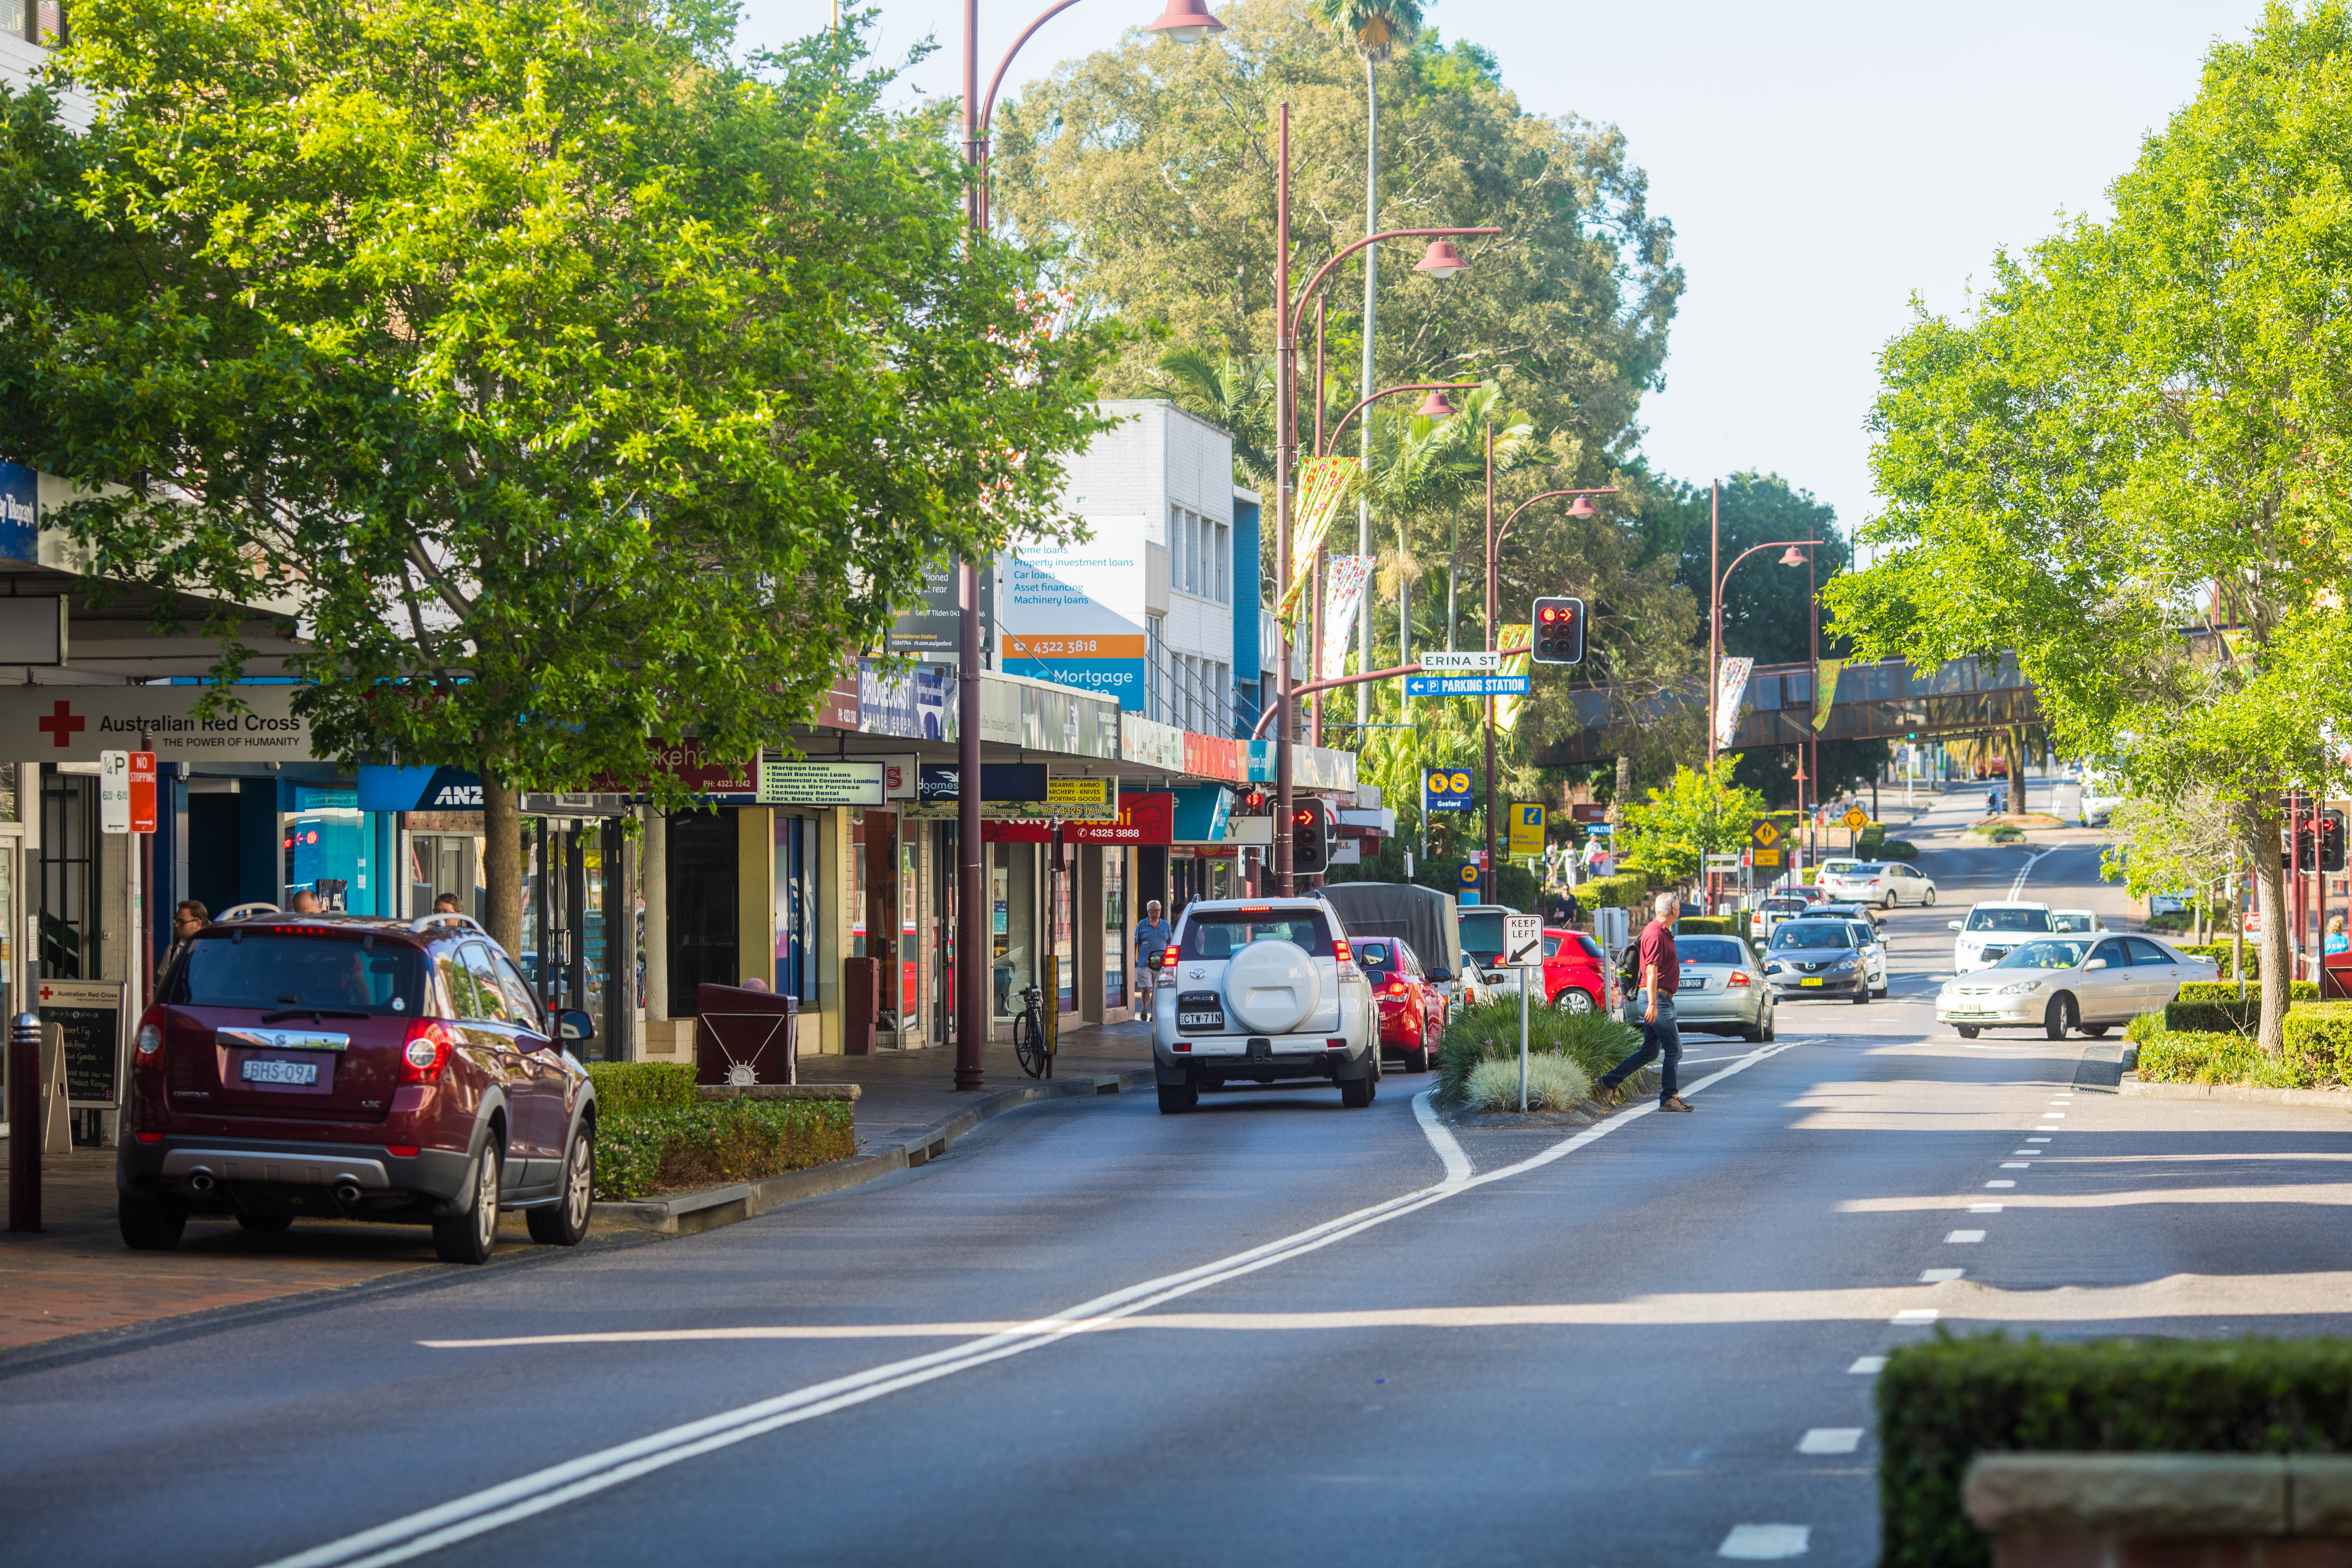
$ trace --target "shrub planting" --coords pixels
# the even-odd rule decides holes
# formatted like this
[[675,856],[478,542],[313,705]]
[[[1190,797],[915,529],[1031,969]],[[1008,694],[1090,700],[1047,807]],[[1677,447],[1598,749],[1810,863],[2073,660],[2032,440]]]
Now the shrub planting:
[[1909,841],[1892,838],[1888,838],[1880,845],[1876,852],[1877,858],[1882,860],[1906,861],[1916,860],[1918,853],[1916,846]]
[[[1438,1100],[1459,1105],[1468,1098],[1470,1077],[1481,1061],[1509,1061],[1513,1074],[1512,1104],[1516,1107],[1519,1010],[1516,997],[1461,1009],[1450,1019],[1439,1045]],[[1578,1068],[1589,1084],[1640,1046],[1640,1032],[1601,1012],[1572,1013],[1537,1005],[1528,1011],[1529,1056],[1554,1056]]]
[[688,1101],[617,1111],[604,1108],[599,1121],[595,1196],[609,1202],[759,1179],[846,1158],[856,1152],[853,1107],[845,1100],[693,1100],[691,1068],[687,1071]]
[[1678,935],[1738,935],[1740,921],[1733,917],[1684,916],[1677,921],[1675,931]]
[[1997,1333],[1958,1338],[1939,1329],[1934,1340],[1892,1352],[1875,1390],[1881,1457],[1882,1563],[1886,1568],[1984,1568],[1990,1561],[1990,1540],[1968,1521],[1961,1505],[1961,1487],[1969,1460],[1980,1453],[2016,1451],[2121,1453],[2341,1453],[2352,1450],[2352,1342],[2321,1339],[2179,1342],[2138,1339],[2057,1344]]
[[2236,1032],[2164,1030],[2139,1043],[2136,1071],[2142,1081],[2284,1088],[2312,1087],[2299,1079],[2289,1061],[2264,1054],[2251,1037]]
[[687,1062],[591,1063],[587,1068],[600,1114],[608,1118],[616,1113],[633,1113],[657,1109],[689,1107],[696,1103],[696,1067]]
[[[2165,1023],[2168,1030],[2201,1032],[2226,1031],[2251,1034],[2259,1027],[2263,989],[2261,983],[2249,983],[2242,1000],[2237,981],[2183,983],[2176,998],[2165,1007]],[[2316,1000],[2317,992],[2315,983],[2295,980],[2290,987],[2289,1005]]]
[[[1591,1093],[1592,1077],[1578,1064],[1556,1053],[1532,1054],[1527,1067],[1527,1103],[1530,1110],[1563,1111]],[[1519,1107],[1519,1063],[1515,1059],[1480,1060],[1471,1070],[1465,1087],[1465,1101],[1470,1109],[1489,1111],[1517,1111]]]

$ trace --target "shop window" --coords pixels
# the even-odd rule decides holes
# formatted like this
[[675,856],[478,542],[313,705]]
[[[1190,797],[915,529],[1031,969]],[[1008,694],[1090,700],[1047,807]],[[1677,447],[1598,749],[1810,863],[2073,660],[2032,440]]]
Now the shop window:
[[41,793],[39,973],[42,978],[92,979],[100,977],[100,944],[95,899],[97,844],[97,778],[92,774],[44,773]]
[[675,1018],[698,1015],[698,986],[704,982],[739,985],[744,974],[738,965],[740,869],[736,815],[732,808],[675,814],[668,820],[668,915],[670,943],[668,1014]]
[[1106,848],[1101,855],[1105,929],[1104,1001],[1107,1010],[1127,1006],[1129,968],[1133,957],[1128,936],[1125,878],[1127,857],[1123,851]]
[[774,821],[774,972],[772,984],[778,994],[798,996],[806,1010],[816,1003],[821,945],[818,919],[817,877],[820,869],[819,821],[814,818],[778,816]]
[[364,814],[358,809],[356,791],[298,785],[293,792],[295,811],[280,815],[281,880],[289,906],[297,891],[311,891],[326,910],[336,912],[374,909],[365,896],[369,888]]

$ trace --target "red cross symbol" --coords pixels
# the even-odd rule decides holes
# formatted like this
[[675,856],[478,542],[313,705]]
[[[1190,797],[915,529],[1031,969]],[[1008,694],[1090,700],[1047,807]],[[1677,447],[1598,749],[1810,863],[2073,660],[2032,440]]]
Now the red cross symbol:
[[38,721],[37,728],[53,735],[56,749],[66,749],[71,744],[71,737],[87,727],[87,720],[72,713],[68,700],[58,700],[54,704],[52,714]]
[[54,991],[45,984],[41,989],[39,994],[41,1000],[45,1002],[51,999],[54,995]]

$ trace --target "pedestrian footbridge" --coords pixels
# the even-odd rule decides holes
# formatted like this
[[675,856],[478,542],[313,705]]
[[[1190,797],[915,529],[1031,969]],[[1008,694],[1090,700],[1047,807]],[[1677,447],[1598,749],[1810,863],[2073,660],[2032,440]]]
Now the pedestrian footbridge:
[[[1843,665],[1824,724],[1816,731],[1815,667],[1809,663],[1759,667],[1753,671],[1743,694],[1738,725],[1727,751],[1793,745],[1809,739],[1892,739],[1996,731],[2042,721],[2036,691],[2020,671],[2012,653],[1993,659],[1955,658],[1919,673],[1904,660]],[[1705,710],[1705,680],[1696,679],[1679,689],[1644,693],[1619,684],[1573,687],[1565,695],[1579,721],[1533,758],[1539,766],[1600,763],[1618,755],[1627,732],[1651,727],[1684,706]]]

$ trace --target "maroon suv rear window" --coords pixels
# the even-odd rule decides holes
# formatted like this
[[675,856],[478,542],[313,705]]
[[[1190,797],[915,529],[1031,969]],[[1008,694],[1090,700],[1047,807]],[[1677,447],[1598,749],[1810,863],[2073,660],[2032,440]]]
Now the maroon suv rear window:
[[168,1004],[287,1012],[314,1009],[336,1012],[417,1016],[424,1013],[425,972],[422,951],[404,943],[365,941],[362,936],[297,934],[258,930],[195,938],[168,977],[159,999]]

